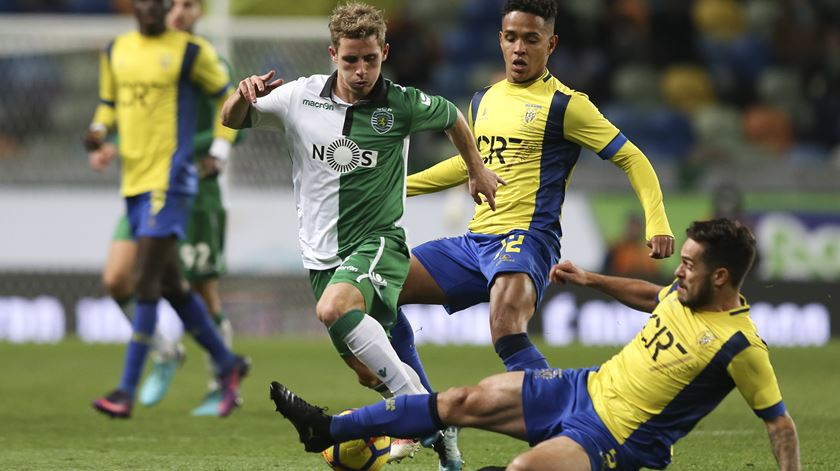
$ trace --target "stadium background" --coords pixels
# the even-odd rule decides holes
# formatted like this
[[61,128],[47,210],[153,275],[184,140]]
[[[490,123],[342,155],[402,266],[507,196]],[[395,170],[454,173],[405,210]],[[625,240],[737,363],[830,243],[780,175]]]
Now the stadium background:
[[[604,113],[651,158],[662,183],[667,210],[679,241],[687,221],[717,214],[735,215],[752,225],[760,241],[760,263],[746,290],[764,334],[772,344],[820,345],[838,333],[840,301],[830,294],[840,278],[840,56],[840,9],[834,1],[742,0],[604,1],[562,0],[557,29],[561,41],[548,66],[565,83],[589,94]],[[127,325],[99,286],[99,272],[122,202],[117,192],[117,165],[100,174],[89,170],[80,139],[97,102],[98,52],[114,35],[134,27],[129,1],[20,1],[0,0],[0,157],[0,340],[52,342],[76,333],[87,341],[118,341],[128,335]],[[313,301],[298,256],[288,159],[282,156],[283,143],[269,133],[251,132],[236,149],[227,174],[230,206],[228,256],[230,274],[221,281],[225,309],[241,335],[324,335],[313,314]],[[471,92],[499,79],[504,69],[497,42],[499,0],[418,1],[372,1],[387,11],[392,52],[384,73],[395,81],[447,96],[465,109]],[[274,67],[286,79],[328,70],[326,18],[333,2],[208,0],[208,15],[199,27],[232,63],[235,78]],[[626,237],[640,241],[635,224],[639,206],[623,173],[584,151],[573,177],[564,214],[564,256],[591,269],[628,270],[608,251]],[[531,327],[552,343],[620,344],[633,331],[633,314],[588,292],[553,290]],[[405,221],[411,244],[463,231],[472,208],[463,188],[409,200]],[[449,319],[438,309],[418,307],[409,310],[421,342],[486,343],[489,338],[484,307]],[[423,134],[412,140],[410,170],[419,170],[451,154],[445,137]],[[648,279],[668,281],[677,257],[650,269],[630,266]],[[179,323],[168,313],[163,324],[177,331]]]

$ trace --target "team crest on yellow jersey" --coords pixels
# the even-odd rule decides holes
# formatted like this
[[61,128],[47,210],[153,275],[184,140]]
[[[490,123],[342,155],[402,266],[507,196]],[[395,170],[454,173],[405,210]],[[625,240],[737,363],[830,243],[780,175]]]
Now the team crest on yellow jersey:
[[714,341],[716,340],[716,336],[710,331],[702,332],[698,338],[698,344],[703,347],[707,347],[711,346]]
[[527,125],[534,121],[538,115],[540,110],[543,107],[540,105],[530,104],[526,104],[526,110],[523,117],[523,121],[525,125]]
[[376,132],[380,134],[386,133],[393,128],[394,120],[394,116],[390,108],[378,108],[371,114],[371,125]]

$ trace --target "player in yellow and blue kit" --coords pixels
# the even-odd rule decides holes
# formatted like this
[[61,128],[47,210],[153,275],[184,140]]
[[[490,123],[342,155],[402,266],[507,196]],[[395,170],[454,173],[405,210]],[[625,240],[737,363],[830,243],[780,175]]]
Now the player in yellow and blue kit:
[[[507,182],[496,194],[496,212],[479,204],[465,236],[435,240],[413,248],[410,271],[399,304],[443,304],[450,313],[489,300],[492,341],[507,370],[548,367],[546,360],[527,337],[527,324],[543,296],[549,269],[560,257],[561,212],[569,180],[582,148],[590,149],[622,169],[627,175],[644,209],[647,224],[646,237],[653,258],[669,257],[673,253],[674,239],[666,217],[662,195],[656,174],[644,154],[604,117],[585,95],[568,88],[548,72],[546,64],[559,39],[553,34],[557,6],[553,0],[509,0],[505,6],[499,38],[506,65],[506,79],[475,94],[470,105],[469,118],[479,149],[487,166]],[[434,192],[466,182],[466,169],[455,156],[407,179],[408,196]]]
[[[157,322],[157,306],[161,297],[167,299],[184,323],[185,328],[213,358],[215,370],[223,386],[224,398],[218,408],[220,417],[228,415],[239,402],[239,384],[249,368],[247,360],[232,353],[224,344],[206,312],[206,307],[196,294],[186,289],[178,264],[178,239],[182,238],[197,187],[197,175],[192,160],[199,93],[203,92],[215,97],[219,106],[230,93],[229,78],[211,45],[202,39],[183,32],[166,29],[164,16],[171,7],[171,0],[134,0],[133,6],[140,30],[117,36],[102,56],[100,74],[100,103],[84,141],[95,169],[101,156],[99,152],[107,133],[119,129],[119,152],[122,164],[121,192],[126,199],[126,208],[132,235],[137,240],[136,287],[137,303],[133,320],[133,335],[128,345],[122,378],[116,390],[92,403],[97,410],[113,417],[130,417],[136,388]],[[215,137],[231,133],[217,121]]]
[[[214,137],[214,124],[217,120],[216,99],[201,91],[198,98],[196,131],[193,141],[193,161],[199,168],[198,192],[193,203],[185,238],[180,241],[179,252],[183,274],[203,300],[226,345],[231,349],[234,333],[230,321],[223,315],[218,279],[225,271],[224,257],[226,210],[222,200],[220,173],[229,157],[232,143],[240,141],[236,131],[226,128],[222,137]],[[134,305],[134,269],[137,246],[132,236],[127,216],[123,215],[119,220],[109,249],[102,280],[109,294],[130,320]],[[150,352],[153,362],[153,368],[139,389],[138,400],[143,405],[150,406],[158,403],[166,394],[178,368],[184,362],[186,350],[181,342],[167,336],[158,327],[153,336]],[[199,0],[174,0],[166,18],[167,25],[172,29],[193,33],[195,27],[203,15],[203,2]],[[213,374],[210,383],[210,390],[197,408],[193,410],[192,415],[218,415],[218,404],[222,398],[222,393]],[[94,162],[99,166],[108,164],[117,154],[115,144],[108,142],[101,147]],[[230,66],[220,58],[227,71]]]
[[800,470],[799,447],[795,425],[783,401],[767,349],[749,315],[749,306],[739,290],[756,256],[755,238],[746,227],[727,218],[693,223],[688,229],[674,283],[664,288],[642,280],[606,276],[581,270],[568,261],[554,266],[550,275],[554,281],[588,286],[609,294],[628,306],[652,313],[643,329],[620,352],[599,367],[580,369],[528,369],[523,372],[507,372],[484,379],[477,386],[454,388],[439,394],[398,397],[356,410],[352,415],[328,417],[277,382],[273,383],[271,396],[280,412],[296,426],[307,451],[317,452],[337,442],[364,437],[386,435],[396,437],[421,436],[444,425],[466,426],[499,432],[528,441],[534,448],[516,457],[506,468],[492,467],[484,470],[637,470],[641,468],[663,469],[671,463],[671,447],[736,388],[757,416],[765,421],[775,458],[781,470]]

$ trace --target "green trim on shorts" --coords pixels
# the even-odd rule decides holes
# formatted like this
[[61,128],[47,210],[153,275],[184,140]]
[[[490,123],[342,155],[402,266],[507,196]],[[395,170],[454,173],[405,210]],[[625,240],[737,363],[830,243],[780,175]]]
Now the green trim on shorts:
[[112,236],[112,241],[134,241],[131,231],[130,223],[127,215],[123,214],[119,219],[116,226]]

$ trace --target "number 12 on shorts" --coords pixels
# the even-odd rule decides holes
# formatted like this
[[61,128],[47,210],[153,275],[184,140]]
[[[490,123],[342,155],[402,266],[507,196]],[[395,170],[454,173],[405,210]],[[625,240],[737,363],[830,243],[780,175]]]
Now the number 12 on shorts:
[[506,238],[501,240],[501,249],[499,250],[493,260],[498,259],[502,252],[513,253],[519,253],[521,250],[520,246],[522,245],[525,236],[522,234],[517,235],[515,234],[509,236]]

